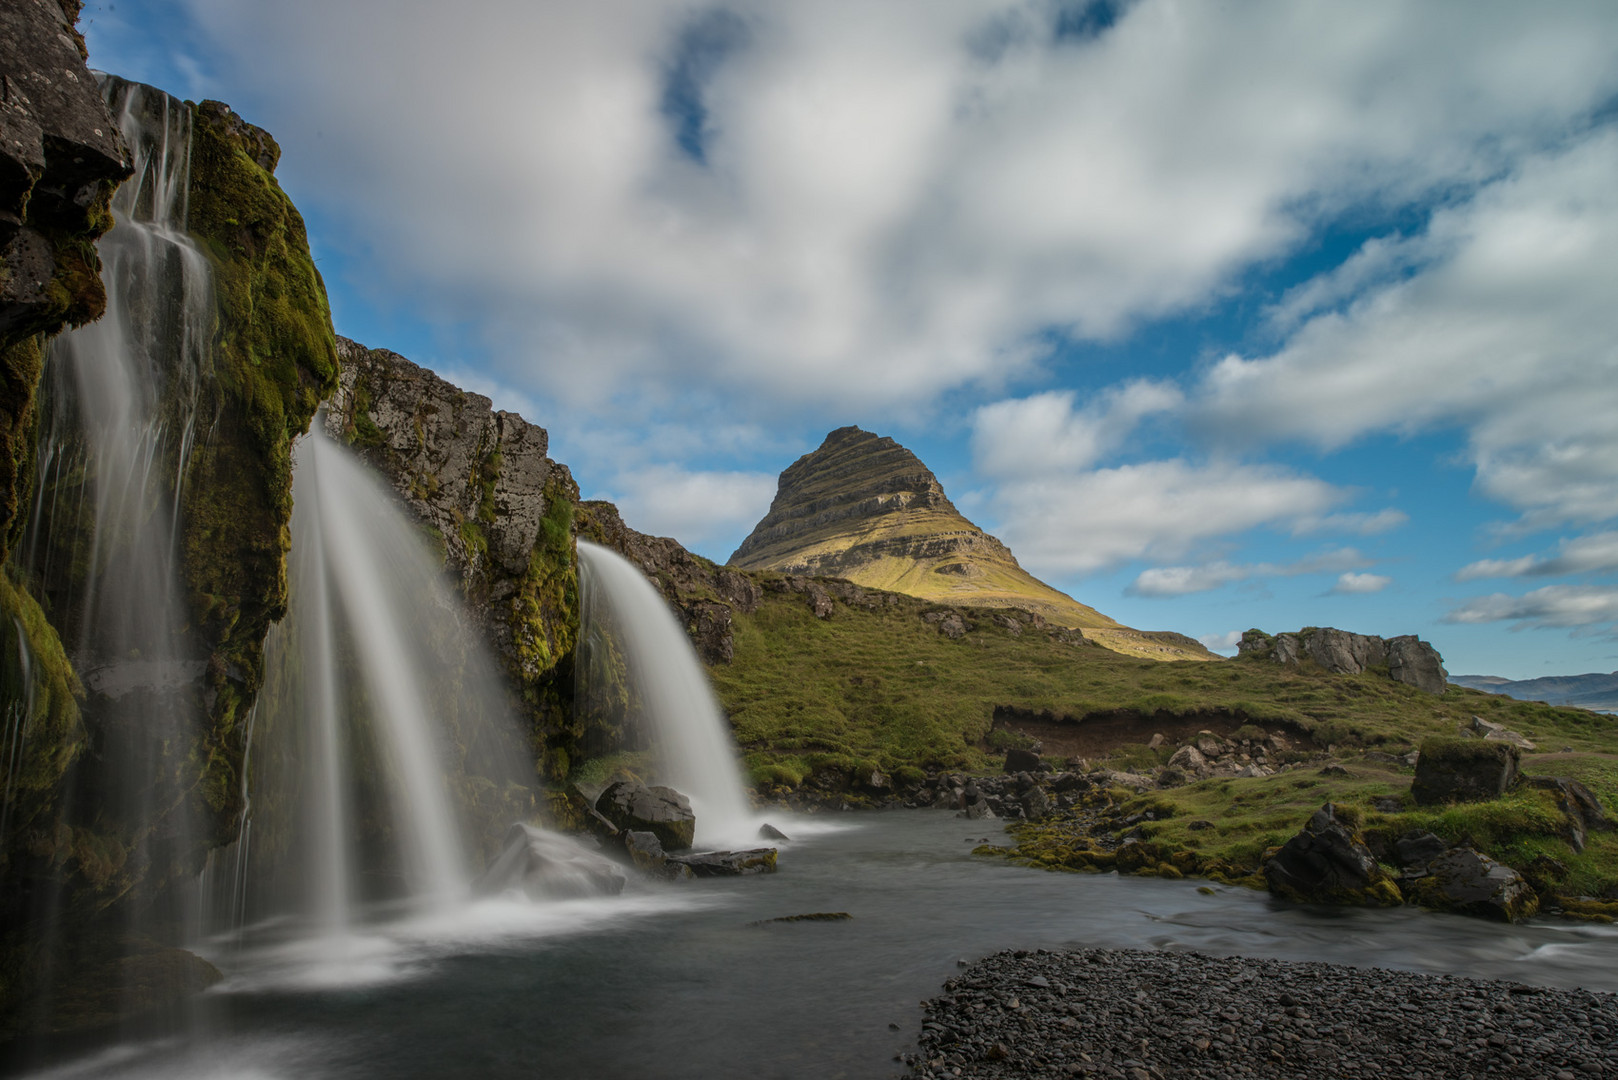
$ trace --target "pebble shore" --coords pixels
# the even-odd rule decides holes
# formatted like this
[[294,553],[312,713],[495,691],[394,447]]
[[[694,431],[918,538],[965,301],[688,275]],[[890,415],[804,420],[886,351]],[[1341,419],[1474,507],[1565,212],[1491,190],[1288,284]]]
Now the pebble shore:
[[903,1059],[913,1080],[1092,1077],[1149,1080],[1246,1077],[1327,1080],[1352,1078],[1592,1080],[1618,1076],[1618,995],[1379,969],[1169,952],[1093,949],[1064,952],[1019,950],[987,956],[944,984],[944,994],[927,1002],[919,1050]]

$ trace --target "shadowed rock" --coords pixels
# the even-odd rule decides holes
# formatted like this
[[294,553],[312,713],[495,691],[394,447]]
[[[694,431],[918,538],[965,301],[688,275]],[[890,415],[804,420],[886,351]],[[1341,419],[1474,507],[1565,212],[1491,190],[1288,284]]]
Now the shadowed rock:
[[1501,796],[1517,778],[1521,751],[1515,746],[1505,742],[1447,738],[1429,738],[1420,747],[1411,793],[1418,805],[1433,805],[1457,802],[1486,801]]
[[1339,818],[1335,804],[1327,803],[1311,817],[1307,825],[1264,864],[1264,874],[1271,893],[1296,902],[1347,904],[1365,906],[1394,906],[1403,902],[1397,887],[1384,871],[1350,822]]
[[694,836],[694,816],[688,798],[673,789],[661,786],[649,786],[633,781],[618,781],[608,786],[598,798],[594,808],[616,827],[626,832],[643,831],[654,835],[665,851],[690,849]]
[[1426,907],[1508,922],[1526,919],[1538,911],[1538,900],[1533,889],[1518,872],[1470,848],[1452,848],[1427,865],[1427,875],[1413,882],[1412,892],[1417,901]]

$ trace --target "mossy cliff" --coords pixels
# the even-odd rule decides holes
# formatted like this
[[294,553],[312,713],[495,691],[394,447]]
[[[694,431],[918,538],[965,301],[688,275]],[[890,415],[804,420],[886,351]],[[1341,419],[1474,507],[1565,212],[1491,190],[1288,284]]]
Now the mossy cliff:
[[[170,884],[192,880],[209,850],[233,838],[239,820],[245,721],[262,679],[264,633],[285,612],[292,437],[307,428],[319,401],[336,388],[335,343],[322,283],[310,257],[302,219],[272,177],[278,151],[272,138],[213,101],[194,106],[145,89],[139,97],[185,128],[191,150],[188,229],[213,272],[212,310],[198,369],[164,382],[157,476],[184,469],[176,489],[183,662],[163,724],[131,725],[112,691],[81,687],[60,641],[83,641],[79,599],[107,568],[93,563],[95,469],[90,456],[60,449],[83,442],[69,427],[36,505],[56,509],[29,525],[29,557],[9,561],[1,600],[7,657],[26,655],[32,679],[7,666],[0,681],[8,710],[32,707],[14,798],[6,808],[0,950],[0,1032],[19,1024],[18,1005],[31,999],[38,1010],[26,1023],[64,1024],[64,1017],[44,1018],[46,997],[72,997],[70,986],[129,947],[120,928],[138,911],[150,927],[163,920]],[[25,655],[8,640],[14,625],[28,634]],[[33,431],[42,402],[33,401],[22,424]],[[36,980],[48,966],[55,970],[48,987]]]

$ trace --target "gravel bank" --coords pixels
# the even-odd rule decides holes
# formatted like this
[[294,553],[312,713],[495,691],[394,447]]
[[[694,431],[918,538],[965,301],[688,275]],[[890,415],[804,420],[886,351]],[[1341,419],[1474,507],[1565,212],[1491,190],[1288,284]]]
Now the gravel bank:
[[1588,1080],[1618,1076],[1618,995],[1367,968],[1134,950],[1018,951],[990,955],[945,983],[943,994],[927,1003],[919,1050],[907,1060],[912,1078],[1029,1078],[1102,1077],[1135,1080],[1248,1077],[1335,1080],[1339,1078]]

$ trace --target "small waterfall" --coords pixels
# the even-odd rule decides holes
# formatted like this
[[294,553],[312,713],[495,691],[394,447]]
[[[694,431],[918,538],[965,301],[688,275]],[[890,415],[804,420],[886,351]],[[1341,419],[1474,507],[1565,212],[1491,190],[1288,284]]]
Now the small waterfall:
[[536,777],[499,678],[426,541],[380,479],[325,433],[319,419],[294,449],[294,504],[289,613],[267,642],[266,680],[254,723],[252,814],[242,833],[253,838],[250,866],[253,916],[294,909],[326,936],[343,936],[367,901],[404,899],[435,907],[466,897],[474,869],[495,851],[510,822],[532,815]]
[[696,654],[665,599],[638,568],[610,549],[582,541],[577,544],[584,597],[584,647],[601,651],[609,638],[623,657],[641,730],[658,753],[659,774],[655,779],[687,795],[694,809],[699,844],[724,844],[750,839],[755,825],[728,726]]

